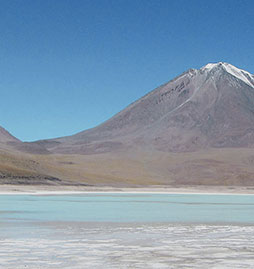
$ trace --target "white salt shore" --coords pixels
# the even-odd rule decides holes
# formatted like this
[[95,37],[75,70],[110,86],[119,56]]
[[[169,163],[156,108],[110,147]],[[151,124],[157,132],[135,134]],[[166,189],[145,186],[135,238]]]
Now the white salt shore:
[[41,268],[45,269],[68,268],[78,269],[103,268],[107,269],[132,268],[140,269],[155,268],[170,268],[174,269],[191,268],[195,269],[214,268],[232,269],[233,268],[253,268],[254,264],[253,253],[254,243],[253,239],[254,231],[254,226],[245,226],[183,225],[153,225],[149,224],[137,225],[129,225],[116,227],[112,226],[90,227],[82,226],[78,227],[70,224],[59,226],[55,223],[56,227],[49,230],[41,229],[39,234],[37,228],[36,232],[30,234],[29,238],[0,238],[0,264],[5,268],[11,269],[22,268],[37,269]]
[[247,187],[234,186],[230,187],[222,186],[182,186],[178,187],[172,186],[149,186],[127,187],[98,186],[91,186],[87,187],[81,186],[60,186],[38,185],[0,185],[0,195],[9,195],[13,194],[17,195],[20,194],[24,195],[28,194],[33,195],[68,195],[75,194],[98,193],[147,193],[170,194],[199,194],[214,195],[212,194],[221,195],[225,195],[229,194],[238,195],[254,195],[254,187],[251,186]]

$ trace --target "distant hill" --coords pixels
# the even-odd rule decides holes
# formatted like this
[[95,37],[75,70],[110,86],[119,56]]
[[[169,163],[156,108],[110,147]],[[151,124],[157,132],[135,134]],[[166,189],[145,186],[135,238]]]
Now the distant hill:
[[20,141],[19,140],[13,136],[6,130],[0,126],[0,143],[16,142]]

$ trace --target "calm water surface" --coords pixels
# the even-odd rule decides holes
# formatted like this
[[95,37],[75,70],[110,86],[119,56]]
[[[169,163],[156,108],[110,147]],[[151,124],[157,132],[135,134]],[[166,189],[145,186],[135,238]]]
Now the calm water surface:
[[174,223],[178,222],[183,223],[243,223],[254,224],[254,196],[250,195],[207,195],[185,194],[181,195],[177,194],[101,194],[100,194],[39,196],[33,195],[0,195],[0,220],[6,222],[39,221],[71,221],[94,222],[168,222]]

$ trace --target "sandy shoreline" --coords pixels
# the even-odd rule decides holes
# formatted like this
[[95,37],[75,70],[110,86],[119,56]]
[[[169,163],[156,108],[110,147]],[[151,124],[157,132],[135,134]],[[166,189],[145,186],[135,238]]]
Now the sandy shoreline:
[[97,192],[106,193],[148,193],[183,194],[220,194],[249,195],[254,195],[254,187],[251,186],[247,187],[243,187],[235,186],[231,187],[219,186],[178,186],[180,187],[172,186],[153,186],[123,187],[101,186],[60,186],[38,185],[0,185],[0,195],[13,194],[22,194],[45,195],[77,194],[88,193],[99,193]]

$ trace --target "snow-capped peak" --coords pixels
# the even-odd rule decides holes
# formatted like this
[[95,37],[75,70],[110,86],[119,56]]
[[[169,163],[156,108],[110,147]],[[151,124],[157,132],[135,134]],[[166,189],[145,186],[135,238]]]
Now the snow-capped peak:
[[209,72],[210,71],[214,68],[219,66],[223,68],[224,70],[238,79],[242,80],[245,83],[251,87],[253,87],[254,89],[254,76],[248,72],[239,68],[236,67],[228,63],[222,62],[218,62],[220,63],[209,63],[203,67],[202,66],[201,70]]
[[200,69],[203,70],[210,71],[211,70],[215,67],[219,66],[223,64],[224,63],[221,62],[217,63],[209,63]]

